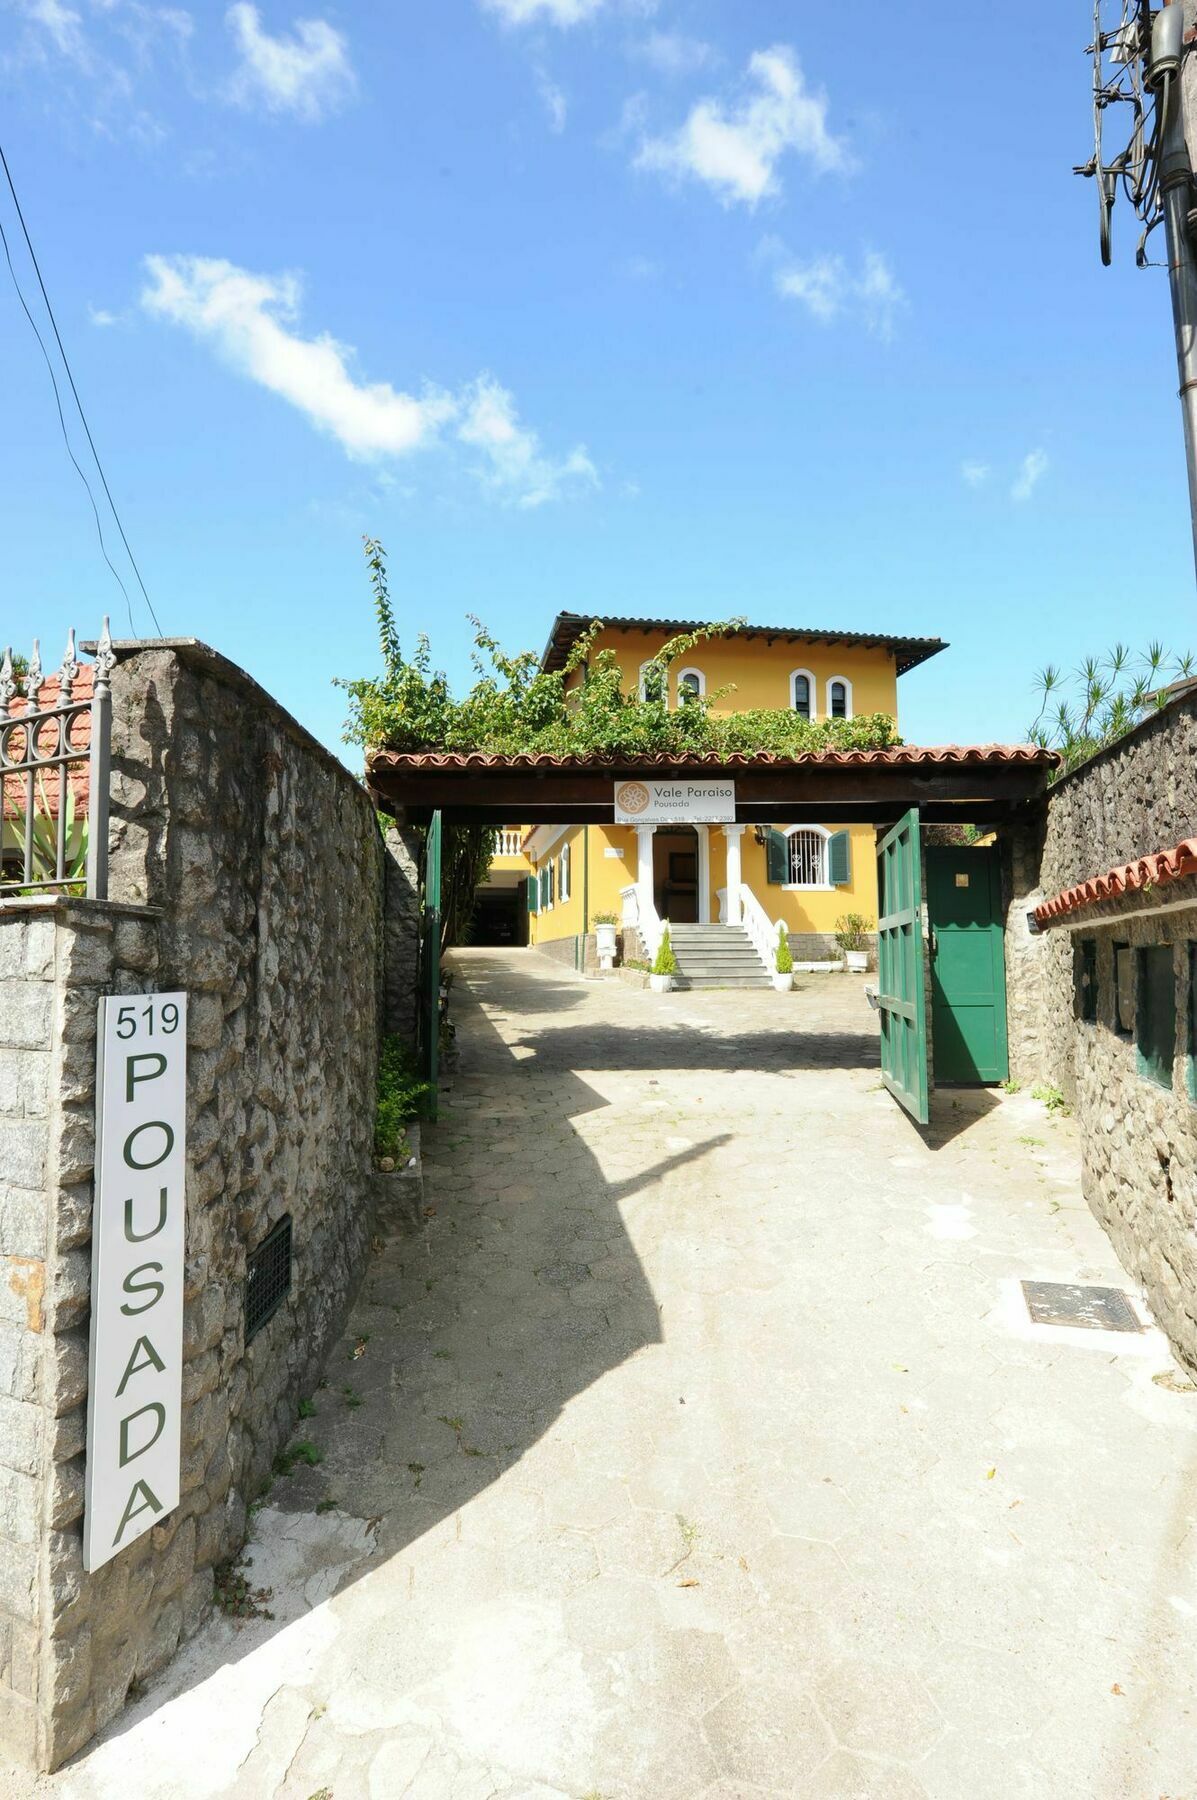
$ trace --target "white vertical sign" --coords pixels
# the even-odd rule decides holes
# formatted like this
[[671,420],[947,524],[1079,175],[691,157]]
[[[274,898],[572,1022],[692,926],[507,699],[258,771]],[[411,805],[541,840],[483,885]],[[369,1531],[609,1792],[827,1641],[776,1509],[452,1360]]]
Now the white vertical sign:
[[100,1567],[178,1505],[180,1491],[182,1343],[184,1272],[186,1077],[186,997],[184,993],[102,997],[99,1003],[97,1070],[97,1134],[92,1243],[91,1327],[83,1564],[89,1572]]

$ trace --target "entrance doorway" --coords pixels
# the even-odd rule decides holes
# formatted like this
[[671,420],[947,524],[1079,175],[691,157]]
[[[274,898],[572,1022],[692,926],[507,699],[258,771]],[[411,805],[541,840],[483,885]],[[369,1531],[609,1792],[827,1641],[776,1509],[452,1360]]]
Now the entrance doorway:
[[699,885],[700,865],[698,837],[694,827],[657,828],[653,836],[653,872],[654,902],[659,917],[669,920],[671,924],[692,924],[700,922]]
[[937,1083],[992,1084],[1008,1078],[1005,966],[999,856],[996,847],[928,847],[925,853],[927,902],[930,937],[930,983],[933,1069]]

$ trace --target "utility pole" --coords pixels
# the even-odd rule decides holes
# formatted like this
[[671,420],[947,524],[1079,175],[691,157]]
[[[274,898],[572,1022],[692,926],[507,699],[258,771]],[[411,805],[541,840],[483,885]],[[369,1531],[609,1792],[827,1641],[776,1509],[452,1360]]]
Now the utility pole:
[[[1153,59],[1148,66],[1148,82],[1157,88],[1157,103],[1163,110],[1159,155],[1159,186],[1164,219],[1185,445],[1195,566],[1197,562],[1197,252],[1195,248],[1197,213],[1194,190],[1194,154],[1197,150],[1197,0],[1165,0],[1166,12],[1158,16],[1152,36]],[[1167,14],[1183,12],[1179,61],[1173,73],[1161,73],[1153,54],[1162,41],[1166,59],[1177,29]]]

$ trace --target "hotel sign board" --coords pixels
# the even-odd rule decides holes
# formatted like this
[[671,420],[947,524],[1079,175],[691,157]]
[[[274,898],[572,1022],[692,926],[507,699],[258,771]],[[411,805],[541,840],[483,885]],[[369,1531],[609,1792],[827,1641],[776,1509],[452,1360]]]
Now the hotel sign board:
[[98,1022],[95,1193],[92,1233],[92,1286],[83,1563],[89,1572],[99,1568],[177,1506],[180,1496],[186,1143],[186,995],[180,992],[101,997]]
[[635,778],[617,781],[614,785],[614,822],[619,825],[661,824],[730,823],[735,822],[735,782],[725,779],[662,781]]

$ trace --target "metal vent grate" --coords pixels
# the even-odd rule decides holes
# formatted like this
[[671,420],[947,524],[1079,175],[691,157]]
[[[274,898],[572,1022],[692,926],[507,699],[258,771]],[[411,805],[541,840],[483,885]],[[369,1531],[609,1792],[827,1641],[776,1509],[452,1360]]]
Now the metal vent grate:
[[1123,1292],[1111,1287],[1023,1280],[1022,1286],[1031,1321],[1038,1324],[1059,1325],[1109,1331],[1140,1332],[1144,1327]]
[[292,1259],[292,1221],[290,1215],[284,1215],[271,1230],[258,1248],[250,1253],[247,1270],[245,1339],[247,1344],[273,1315],[290,1291]]

